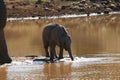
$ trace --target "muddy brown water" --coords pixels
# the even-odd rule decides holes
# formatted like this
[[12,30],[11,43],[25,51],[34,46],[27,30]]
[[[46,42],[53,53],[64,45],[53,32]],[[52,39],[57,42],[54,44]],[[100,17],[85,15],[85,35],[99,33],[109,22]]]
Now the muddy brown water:
[[[82,17],[78,18],[58,19],[45,19],[21,21],[16,21],[8,22],[6,27],[5,30],[6,37],[9,53],[13,60],[12,64],[7,64],[0,66],[0,80],[119,80],[120,78],[120,26],[120,15],[105,15],[103,16]],[[39,56],[34,58],[34,59],[38,59],[45,58],[44,56],[44,52],[41,34],[42,36],[42,31],[45,25],[52,22],[54,22],[59,23],[65,26],[71,36],[72,40],[72,50],[75,60],[73,61],[72,62],[68,56],[67,52],[64,53],[65,58],[61,60],[54,63],[46,63],[43,61],[37,61],[33,62],[33,58],[23,56],[35,55]],[[59,52],[59,50],[57,47],[57,52]]]

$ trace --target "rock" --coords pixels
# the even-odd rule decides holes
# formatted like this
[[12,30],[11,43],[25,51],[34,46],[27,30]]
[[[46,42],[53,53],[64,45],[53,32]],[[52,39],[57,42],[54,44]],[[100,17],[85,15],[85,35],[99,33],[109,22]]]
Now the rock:
[[49,8],[44,8],[45,11],[51,11],[51,9]]
[[82,7],[80,8],[79,9],[80,12],[85,12],[85,8]]
[[97,2],[97,0],[90,0],[90,2],[94,2],[93,3]]
[[71,7],[69,6],[61,6],[62,11],[63,10]]
[[113,11],[116,7],[116,5],[114,4],[110,4],[109,8],[113,9]]
[[109,12],[113,11],[109,8],[108,8],[103,12],[105,14],[109,14]]
[[120,0],[113,0],[118,3],[119,1],[120,3]]
[[109,4],[109,0],[101,0],[101,4],[108,5]]
[[86,2],[86,0],[81,0],[80,2],[81,4],[85,4]]

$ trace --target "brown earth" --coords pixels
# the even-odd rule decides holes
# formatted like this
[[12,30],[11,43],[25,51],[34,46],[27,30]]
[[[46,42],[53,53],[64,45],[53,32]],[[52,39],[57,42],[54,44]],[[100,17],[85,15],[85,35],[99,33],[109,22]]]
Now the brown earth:
[[108,1],[106,0],[94,2],[94,0],[81,0],[76,2],[70,1],[58,1],[48,2],[44,2],[39,4],[35,2],[23,1],[17,1],[17,2],[13,0],[14,1],[6,1],[8,16],[9,17],[21,17],[40,16],[40,17],[43,16],[49,16],[58,15],[56,16],[67,14],[82,14],[87,13],[85,14],[96,13],[101,14],[102,11],[103,13],[107,14],[112,11],[120,11],[120,0],[113,1],[113,0],[112,1]]

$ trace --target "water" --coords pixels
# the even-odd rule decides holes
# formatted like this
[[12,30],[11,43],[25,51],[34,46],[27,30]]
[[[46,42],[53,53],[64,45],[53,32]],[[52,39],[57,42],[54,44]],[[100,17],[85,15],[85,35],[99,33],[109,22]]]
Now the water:
[[[65,58],[59,61],[60,62],[56,61],[55,63],[46,63],[41,61],[33,62],[33,60],[29,58],[21,57],[17,58],[13,57],[13,62],[10,64],[2,65],[4,66],[0,67],[0,73],[2,74],[0,78],[0,80],[119,80],[120,78],[120,69],[119,71],[120,65],[120,55],[116,57],[114,55],[109,57],[108,56],[106,57],[102,55],[98,55],[99,57],[95,57],[98,56],[94,54],[91,54],[92,57],[87,57],[89,56],[83,57],[75,57],[75,60],[73,61],[70,60],[70,58]],[[45,58],[43,57],[37,57],[37,59],[40,58]],[[108,55],[107,53],[106,55]]]
[[[6,28],[5,27],[5,32],[8,48],[9,53],[13,60],[12,64],[7,64],[0,66],[0,80],[119,80],[120,78],[120,41],[120,31],[119,27],[120,23],[120,15],[116,13],[116,15],[92,16],[86,17],[71,18],[51,19],[28,20],[16,21],[8,22]],[[42,36],[42,31],[45,25],[52,22],[59,23],[65,26],[71,36],[72,40],[72,51],[75,58],[74,62],[69,58],[67,52],[64,51],[64,56],[65,58],[61,60],[54,63],[47,63],[43,61],[32,61],[35,59],[40,59],[44,58],[45,53],[43,47],[42,39],[41,34]],[[34,58],[30,57],[24,57],[30,55],[35,55],[39,56]],[[58,54],[59,50],[57,47],[57,52]]]
[[[42,19],[36,20],[18,21],[8,22],[6,27],[5,30],[6,37],[9,53],[12,56],[18,56],[37,55],[44,55],[45,51],[44,53],[42,38],[43,37],[41,37],[44,26],[50,23],[58,23],[64,25],[71,36],[72,42],[72,50],[73,54],[78,56],[84,54],[95,53],[120,53],[120,26],[119,28],[120,22],[120,15],[118,14],[114,15],[112,15],[96,16],[85,17],[71,18],[53,19]],[[58,47],[57,49],[57,53],[59,51]]]

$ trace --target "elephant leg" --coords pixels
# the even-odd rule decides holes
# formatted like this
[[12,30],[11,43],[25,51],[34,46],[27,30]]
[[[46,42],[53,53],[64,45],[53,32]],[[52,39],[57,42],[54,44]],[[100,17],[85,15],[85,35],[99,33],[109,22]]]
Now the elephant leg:
[[73,56],[72,55],[71,50],[68,50],[69,55],[72,61],[73,60],[74,60]]
[[46,46],[45,49],[46,57],[49,57],[48,46]]
[[49,47],[48,41],[46,41],[43,37],[43,41],[45,52],[46,55],[44,56],[49,57],[48,45]]
[[60,59],[64,58],[63,57],[63,49],[64,48],[60,47],[59,58]]
[[56,49],[54,54],[55,56],[55,58],[59,58],[57,56]]
[[4,31],[2,30],[0,30],[0,64],[9,63],[12,61],[8,54],[7,46],[6,43],[4,35]]
[[52,61],[52,63],[55,55],[55,45],[53,44],[51,44],[50,49],[50,61]]

